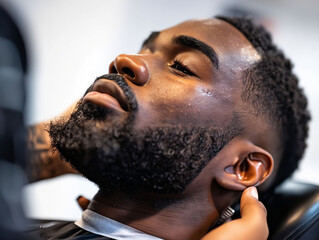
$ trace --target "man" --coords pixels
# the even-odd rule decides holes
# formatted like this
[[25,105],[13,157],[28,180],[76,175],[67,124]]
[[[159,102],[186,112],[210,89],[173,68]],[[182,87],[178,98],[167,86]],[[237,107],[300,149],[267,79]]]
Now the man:
[[[303,153],[308,130],[309,115],[306,108],[307,102],[292,71],[291,62],[273,45],[269,34],[262,28],[254,26],[250,21],[239,18],[218,17],[214,19],[188,21],[160,32],[154,32],[144,43],[138,55],[119,55],[110,65],[109,74],[97,78],[79,102],[71,116],[51,123],[49,131],[53,147],[57,149],[60,155],[78,171],[99,186],[99,191],[79,221],[65,225],[58,225],[41,231],[44,238],[65,237],[107,237],[115,239],[200,239],[213,227],[226,209],[237,201],[242,191],[251,186],[260,186],[260,191],[267,191],[291,175]],[[206,239],[217,238],[218,229],[229,231],[245,224],[228,223],[212,232]],[[242,210],[243,217],[250,214],[244,207],[246,202],[253,201],[249,196],[255,189],[250,187],[243,195]],[[264,232],[256,239],[265,239]],[[251,237],[256,237],[258,230],[254,233],[249,233]]]

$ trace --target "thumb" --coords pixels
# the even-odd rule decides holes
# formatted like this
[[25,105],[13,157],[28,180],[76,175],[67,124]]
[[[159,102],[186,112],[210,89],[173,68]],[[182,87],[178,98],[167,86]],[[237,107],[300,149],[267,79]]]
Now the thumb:
[[265,223],[266,223],[267,219],[267,213],[266,209],[263,204],[259,201],[258,200],[258,193],[256,187],[249,187],[244,191],[242,195],[240,204],[241,218],[249,220],[248,219],[252,218],[256,219],[257,218]]
[[241,204],[240,208],[241,214],[241,218],[228,222],[213,230],[204,236],[201,240],[233,240],[235,235],[237,240],[263,240],[268,238],[269,233],[266,216],[268,215],[264,206],[258,199],[258,195],[256,187],[248,187],[243,193],[241,199]]
[[248,187],[243,193],[241,199],[240,209],[241,215],[241,221],[249,228],[253,229],[251,233],[254,234],[261,236],[257,239],[267,239],[269,233],[267,221],[267,211],[263,204],[259,201],[258,200],[258,193],[256,187]]

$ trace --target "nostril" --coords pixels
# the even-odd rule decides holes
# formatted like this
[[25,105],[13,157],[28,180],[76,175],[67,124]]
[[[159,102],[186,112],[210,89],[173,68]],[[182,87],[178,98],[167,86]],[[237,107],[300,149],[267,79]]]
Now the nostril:
[[133,79],[135,78],[135,74],[134,73],[130,68],[125,67],[123,68],[122,69],[123,73],[124,73]]
[[118,74],[116,73],[118,73],[114,65],[111,67],[110,73]]

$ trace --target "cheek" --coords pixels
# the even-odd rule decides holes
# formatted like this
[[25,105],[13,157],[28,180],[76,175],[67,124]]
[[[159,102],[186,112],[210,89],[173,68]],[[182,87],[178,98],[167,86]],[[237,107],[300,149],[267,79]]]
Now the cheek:
[[169,87],[171,88],[157,89],[152,94],[140,95],[139,103],[139,110],[137,114],[136,122],[138,126],[162,125],[165,124],[175,125],[179,124],[197,126],[212,126],[212,124],[216,126],[222,126],[227,123],[227,119],[231,118],[233,110],[233,104],[228,104],[211,91],[206,88],[200,87],[187,88],[185,87]]

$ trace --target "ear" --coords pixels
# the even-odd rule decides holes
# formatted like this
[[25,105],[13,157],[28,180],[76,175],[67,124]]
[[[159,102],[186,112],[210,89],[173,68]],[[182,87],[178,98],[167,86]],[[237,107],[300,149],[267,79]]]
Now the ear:
[[257,186],[264,182],[268,178],[272,172],[274,164],[273,158],[270,153],[263,149],[255,145],[249,141],[242,139],[237,142],[229,146],[230,148],[227,154],[227,160],[225,161],[224,168],[216,175],[216,179],[217,183],[228,190],[241,191],[245,189],[250,186]]

